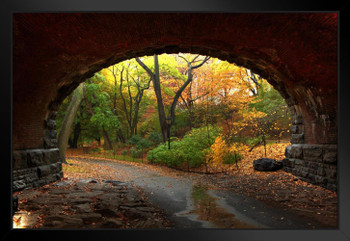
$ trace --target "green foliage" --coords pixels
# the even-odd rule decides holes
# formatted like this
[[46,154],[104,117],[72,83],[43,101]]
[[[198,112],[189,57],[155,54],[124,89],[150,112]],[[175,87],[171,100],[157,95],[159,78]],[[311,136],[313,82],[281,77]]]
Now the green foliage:
[[119,128],[119,121],[117,116],[113,115],[113,114],[110,110],[106,109],[101,109],[103,108],[96,107],[95,109],[94,107],[95,113],[91,118],[90,120],[92,125],[93,125],[99,128],[100,129],[104,128],[106,130],[110,130],[114,129]]
[[155,145],[160,144],[162,141],[162,134],[159,132],[152,131],[149,135],[147,139],[150,141]]
[[172,141],[170,150],[168,150],[168,144],[161,144],[154,149],[148,152],[147,159],[148,160],[153,163],[158,163],[173,167],[197,167],[205,163],[205,149],[209,148],[215,139],[218,135],[220,130],[217,128],[209,126],[210,127],[205,127],[194,129],[190,131],[186,134],[182,140]]
[[176,120],[172,126],[171,129],[171,136],[175,136],[173,135],[179,136],[183,136],[186,131],[188,131],[189,120],[188,113],[183,111],[181,112],[177,112],[176,115]]
[[142,139],[143,138],[139,135],[133,135],[128,141],[129,144],[133,145],[137,145]]
[[261,85],[258,90],[258,95],[253,102],[249,105],[251,109],[255,108],[258,112],[259,111],[266,113],[267,115],[259,120],[260,131],[256,135],[262,135],[274,137],[280,137],[285,134],[289,132],[290,125],[291,119],[289,111],[286,103],[284,99],[277,90],[276,90],[265,80],[261,82]]
[[103,127],[106,130],[111,130],[116,129],[120,127],[120,123],[117,116],[113,114],[113,112],[111,109],[110,96],[105,90],[104,92],[103,86],[105,79],[104,75],[100,74],[101,73],[97,73],[85,83],[86,89],[86,94],[90,102],[93,107],[94,114],[90,119],[90,123],[101,131]]
[[223,157],[223,164],[232,164],[236,163],[244,158],[243,157],[243,156],[236,152],[235,153],[229,152],[227,152]]
[[153,144],[150,141],[144,138],[143,138],[139,135],[134,135],[129,139],[128,143],[132,145],[136,146],[137,149],[143,150],[148,148]]
[[133,147],[133,148],[130,149],[130,154],[133,158],[137,158],[138,157],[138,153],[137,149]]
[[128,154],[128,150],[122,150],[121,153],[123,156],[127,155]]
[[136,145],[137,149],[142,150],[149,148],[152,144],[149,140],[142,138]]
[[245,141],[246,144],[250,146],[253,146],[259,143],[260,142],[262,142],[262,136],[256,136],[258,137],[251,138],[247,138]]
[[97,148],[93,148],[89,150],[89,153],[101,153],[101,149],[96,147]]
[[154,132],[158,132],[162,129],[160,127],[158,113],[153,113],[150,115],[145,119],[141,122],[138,129],[140,134],[143,136],[147,135],[149,133]]

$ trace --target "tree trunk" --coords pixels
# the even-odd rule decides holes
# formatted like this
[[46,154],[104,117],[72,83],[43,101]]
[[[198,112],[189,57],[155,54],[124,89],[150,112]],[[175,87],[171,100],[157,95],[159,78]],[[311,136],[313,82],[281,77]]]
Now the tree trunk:
[[77,148],[77,145],[78,141],[81,131],[81,125],[79,121],[75,126],[74,128],[73,135],[73,139],[72,139],[70,144],[70,148]]
[[210,57],[205,57],[203,61],[199,64],[195,66],[190,65],[195,62],[199,55],[197,56],[190,62],[182,56],[178,56],[182,58],[187,62],[188,66],[188,74],[187,79],[183,85],[179,88],[175,95],[171,105],[170,114],[171,121],[169,125],[167,125],[165,111],[161,93],[160,81],[159,66],[158,59],[158,55],[154,55],[154,74],[138,57],[136,60],[146,71],[152,79],[153,85],[157,100],[159,118],[164,144],[168,138],[167,133],[167,129],[170,129],[173,124],[175,120],[175,110],[178,100],[182,93],[191,82],[193,78],[192,71],[193,70],[202,66],[206,62],[208,61]]
[[154,64],[155,70],[154,68],[154,73],[138,58],[136,58],[136,60],[140,65],[143,69],[144,68],[151,78],[152,80],[153,86],[157,101],[158,113],[161,130],[164,144],[166,142],[168,138],[167,133],[167,127],[165,111],[161,92],[160,79],[159,68],[158,55],[154,55]]
[[126,143],[126,140],[123,132],[121,128],[120,127],[117,131],[117,139],[119,139],[122,143]]
[[58,138],[58,145],[60,154],[60,158],[63,163],[67,163],[65,159],[65,157],[69,136],[70,136],[75,117],[83,99],[83,91],[84,85],[82,82],[73,93],[73,96],[66,113],[64,118],[60,132]]
[[201,62],[201,63],[195,66],[192,66],[192,65],[199,55],[198,55],[191,61],[189,61],[184,58],[185,57],[179,56],[179,57],[183,58],[187,63],[188,64],[187,75],[187,79],[184,83],[177,91],[172,102],[170,111],[171,121],[169,126],[167,127],[170,128],[172,126],[175,120],[175,110],[178,100],[180,97],[182,93],[186,88],[192,81],[193,79],[193,75],[192,71],[200,67],[211,58],[206,56]]
[[156,96],[157,100],[158,112],[161,130],[163,138],[163,142],[165,143],[166,142],[168,138],[167,133],[167,127],[165,110],[163,101],[161,93],[160,78],[159,68],[158,55],[154,55],[154,59],[155,69],[154,78],[152,78],[154,89]]
[[111,141],[107,132],[107,130],[106,132],[104,128],[103,127],[102,132],[104,140],[104,149],[107,150],[111,150],[113,147]]

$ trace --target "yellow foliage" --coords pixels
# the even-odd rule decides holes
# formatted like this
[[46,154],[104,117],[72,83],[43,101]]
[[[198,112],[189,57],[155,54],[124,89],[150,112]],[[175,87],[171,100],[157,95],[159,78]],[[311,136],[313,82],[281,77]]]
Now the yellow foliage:
[[206,155],[208,162],[209,166],[217,169],[218,167],[222,167],[223,164],[225,159],[229,155],[234,156],[236,152],[237,154],[241,152],[241,148],[243,148],[238,144],[234,144],[230,146],[230,145],[226,143],[226,142],[220,134],[215,140],[215,141],[210,148],[210,152]]
[[[206,156],[208,166],[211,170],[215,172],[221,169],[222,170],[237,172],[245,172],[247,171],[252,172],[253,168],[252,162],[256,159],[265,157],[265,152],[263,144],[259,146],[250,151],[251,147],[247,145],[236,143],[230,145],[226,143],[222,136],[218,136],[215,141],[210,148],[210,150]],[[275,143],[266,145],[267,157],[270,158],[280,160],[284,158],[285,148],[291,143]],[[225,156],[229,154],[235,155],[235,153],[240,155],[243,159],[239,161],[238,167],[235,165],[224,165]]]
[[222,164],[223,163],[223,159],[225,152],[227,152],[229,150],[228,146],[222,136],[218,136],[215,140],[215,141],[210,148],[211,150],[209,153],[208,157],[212,166],[216,167]]

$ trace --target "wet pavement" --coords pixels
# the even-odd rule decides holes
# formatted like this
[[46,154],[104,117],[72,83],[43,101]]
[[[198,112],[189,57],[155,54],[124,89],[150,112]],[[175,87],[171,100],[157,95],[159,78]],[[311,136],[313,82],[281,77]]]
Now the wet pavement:
[[19,198],[19,209],[14,216],[14,228],[65,229],[97,228],[102,229],[121,229],[132,228],[136,229],[153,228],[165,228],[171,225],[164,216],[163,211],[155,207],[146,201],[138,190],[126,183],[112,180],[80,179],[67,179],[51,185],[47,185],[43,187],[30,190],[25,190],[15,195]]
[[[27,224],[27,227],[44,228],[133,228],[139,229],[146,228],[203,228],[246,229],[262,229],[266,228],[281,229],[305,229],[321,227],[319,223],[304,218],[287,211],[269,207],[261,201],[238,194],[229,190],[218,190],[207,186],[194,176],[162,173],[148,168],[142,165],[132,165],[122,162],[103,160],[98,160],[98,164],[114,170],[112,181],[81,180],[72,184],[73,180],[68,180],[57,183],[55,189],[35,191],[27,194],[35,197],[18,196],[22,199],[29,199],[22,208],[30,212],[33,218],[39,220],[40,225]],[[88,163],[97,163],[95,159],[73,158]],[[41,212],[35,212],[35,208],[40,208]]]

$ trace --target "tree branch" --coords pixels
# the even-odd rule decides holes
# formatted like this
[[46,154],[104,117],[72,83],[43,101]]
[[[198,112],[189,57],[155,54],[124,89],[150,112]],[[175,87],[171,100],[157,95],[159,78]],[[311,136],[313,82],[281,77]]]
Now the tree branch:
[[192,69],[195,69],[200,67],[211,58],[208,56],[206,56],[203,61],[199,64],[195,66],[191,66]]
[[138,57],[134,59],[139,63],[139,64],[149,75],[153,77],[154,75],[154,73],[141,61]]

